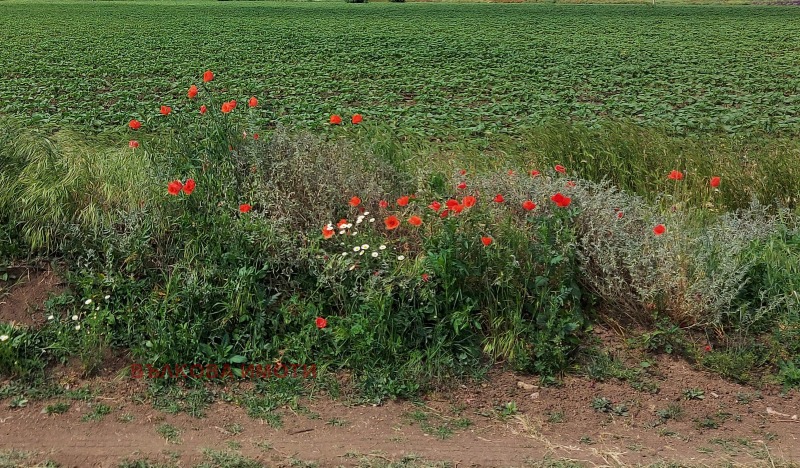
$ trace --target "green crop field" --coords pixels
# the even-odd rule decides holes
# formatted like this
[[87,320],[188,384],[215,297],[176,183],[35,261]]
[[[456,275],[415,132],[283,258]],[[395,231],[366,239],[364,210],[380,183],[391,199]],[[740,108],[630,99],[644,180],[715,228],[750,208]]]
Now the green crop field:
[[322,124],[329,113],[359,112],[409,133],[443,136],[482,136],[488,134],[516,134],[549,118],[595,122],[599,118],[632,119],[686,133],[709,131],[800,133],[800,8],[639,5],[429,4],[386,4],[231,2],[39,2],[3,1],[0,12],[0,113],[28,115],[36,123],[98,131],[123,126],[129,118],[153,115],[162,103],[178,108],[186,104],[185,93],[207,67],[215,71],[228,99],[258,96],[267,108],[258,124],[267,125],[275,119],[311,127]]
[[[449,437],[476,453],[474,434],[487,435],[486,456],[508,456],[484,463],[456,446],[443,452],[480,465],[509,466],[546,449],[547,455],[595,456],[599,462],[661,461],[665,442],[693,463],[742,454],[734,461],[752,466],[743,449],[764,463],[800,457],[793,424],[800,390],[800,7],[755,5],[578,5],[556,4],[279,2],[195,0],[0,0],[0,421],[10,420],[5,447],[58,456],[57,443],[78,447],[64,466],[106,465],[114,451],[156,454],[188,467],[203,441],[294,467],[297,441],[311,441],[320,466],[357,463],[347,440],[362,440],[383,466],[415,466],[387,458]],[[176,413],[202,418],[212,403],[228,404],[207,414],[230,422],[208,438]],[[383,417],[376,405],[395,398],[416,400],[401,426]],[[323,434],[346,424],[353,412],[327,412],[330,397],[360,413],[326,453]],[[46,423],[65,430],[36,445]],[[265,371],[277,379],[235,384]],[[440,397],[455,389],[451,409]]]

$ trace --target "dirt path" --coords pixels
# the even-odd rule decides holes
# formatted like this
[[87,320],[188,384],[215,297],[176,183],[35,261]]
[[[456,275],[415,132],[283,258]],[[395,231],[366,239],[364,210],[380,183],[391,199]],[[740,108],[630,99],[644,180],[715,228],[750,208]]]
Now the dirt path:
[[[301,461],[319,466],[373,466],[409,459],[450,462],[453,466],[523,466],[527,460],[570,459],[593,465],[646,465],[666,460],[695,465],[718,465],[724,461],[743,465],[800,460],[800,420],[792,418],[800,408],[797,392],[786,396],[766,389],[760,396],[751,388],[735,385],[694,370],[679,361],[661,359],[655,365],[663,375],[657,394],[638,391],[625,382],[594,383],[582,378],[567,378],[562,387],[522,388],[529,379],[506,372],[493,372],[488,381],[445,394],[432,394],[420,404],[393,401],[381,406],[347,406],[345,401],[322,398],[301,401],[302,411],[281,408],[283,427],[273,428],[263,420],[248,417],[245,407],[217,401],[207,408],[204,419],[156,410],[149,402],[140,403],[145,384],[140,381],[99,379],[89,382],[103,391],[91,401],[73,401],[65,414],[45,415],[44,409],[58,400],[30,402],[25,408],[10,409],[7,402],[0,411],[0,449],[13,449],[37,453],[30,460],[50,459],[66,467],[117,466],[122,460],[147,458],[189,466],[204,460],[204,448],[237,453],[271,466],[297,466]],[[99,402],[110,406],[112,412],[98,421],[83,420]],[[592,408],[596,397],[606,397],[613,403],[608,413]],[[703,390],[703,400],[686,400],[684,390],[689,387]],[[671,404],[676,409],[671,416],[663,417]],[[622,403],[628,412],[613,410]],[[767,407],[785,415],[769,414]],[[504,404],[514,402],[515,412]]]

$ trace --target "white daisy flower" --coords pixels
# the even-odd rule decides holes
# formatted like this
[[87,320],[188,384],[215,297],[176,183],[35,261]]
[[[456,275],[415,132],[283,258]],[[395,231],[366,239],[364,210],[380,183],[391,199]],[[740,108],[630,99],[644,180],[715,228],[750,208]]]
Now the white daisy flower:
[[54,320],[54,315],[49,315],[48,318],[48,320]]
[[369,245],[367,244],[363,244],[361,247],[361,249],[365,250],[369,249]]
[[349,269],[349,271],[351,271],[355,269],[355,265],[351,265]]
[[98,306],[97,305],[96,310],[100,310],[100,306]]
[[111,296],[109,295],[108,295],[104,296],[105,301],[106,300],[109,300]]
[[73,315],[72,318],[73,321],[77,321],[79,317],[77,316],[79,315]]
[[345,230],[340,230],[339,233],[341,235],[345,234]]
[[9,336],[7,335],[0,335],[0,342],[3,342],[8,340],[9,338]]
[[81,327],[79,323],[78,325],[77,325],[74,327],[76,331],[80,330]]
[[375,222],[375,218],[370,218],[369,221],[370,223],[374,223]]
[[353,251],[356,252],[357,252],[362,248],[358,246],[354,246],[356,247],[353,247]]
[[378,257],[379,255],[379,253],[377,252],[372,252],[372,257]]
[[358,233],[359,232],[355,231],[350,234],[353,236],[354,236],[358,234]]
[[386,249],[386,245],[380,245],[379,248],[380,250],[384,250]]
[[84,303],[86,305],[88,305],[92,303],[92,300],[91,299],[87,299]]
[[359,255],[363,255],[365,252],[366,251],[362,250],[359,252]]
[[357,225],[362,223],[363,219],[364,218],[358,217],[360,218],[356,220],[356,223]]
[[363,214],[363,218],[364,217],[370,214],[370,212],[369,211],[365,211]]
[[398,258],[396,259],[401,261],[405,259],[406,258],[402,255],[398,255],[397,257]]
[[346,224],[344,227],[347,228],[347,229],[352,228],[353,224],[351,223]]
[[344,252],[340,255],[343,257],[347,256],[348,254],[348,252]]

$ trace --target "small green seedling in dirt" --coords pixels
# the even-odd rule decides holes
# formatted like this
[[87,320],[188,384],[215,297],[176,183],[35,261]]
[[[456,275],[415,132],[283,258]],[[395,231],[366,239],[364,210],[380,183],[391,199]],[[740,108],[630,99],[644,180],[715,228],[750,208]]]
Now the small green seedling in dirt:
[[612,405],[610,400],[604,397],[597,397],[592,401],[592,406],[597,412],[608,413],[614,414],[620,416],[628,416],[628,408],[626,404]]
[[60,402],[55,404],[49,405],[45,408],[45,412],[49,415],[56,414],[62,414],[66,413],[69,409],[71,405],[68,403]]
[[454,425],[458,428],[466,428],[472,425],[472,421],[468,418],[458,418],[454,423]]
[[517,414],[518,410],[516,404],[513,402],[509,402],[499,408],[500,412],[500,416],[504,419],[510,416]]
[[669,420],[677,420],[683,413],[683,409],[678,405],[674,404],[670,404],[667,408],[659,410],[656,413],[662,422]]
[[227,443],[228,447],[233,450],[237,450],[241,449],[241,443],[237,441],[232,440],[228,440]]
[[229,424],[224,426],[223,429],[232,435],[237,435],[243,432],[244,429],[242,425],[237,423],[233,423],[235,424]]
[[94,406],[91,412],[83,416],[82,419],[83,422],[94,421],[98,421],[102,419],[107,415],[111,413],[112,410],[110,406],[101,403]]
[[162,436],[166,440],[171,443],[176,444],[180,443],[179,437],[180,431],[175,427],[169,424],[164,423],[158,426],[156,430],[158,434]]
[[563,423],[565,420],[564,412],[562,411],[556,411],[548,413],[548,422],[553,423]]
[[598,412],[609,413],[612,409],[612,405],[610,400],[604,397],[597,397],[593,399],[592,406],[593,409]]
[[628,410],[629,412],[627,405],[623,404],[619,404],[621,405],[615,405],[612,409],[612,411],[615,415],[620,416],[627,416],[629,415]]
[[347,421],[339,418],[334,417],[329,420],[326,424],[331,426],[338,427],[342,427],[347,425],[348,423]]
[[742,404],[747,404],[751,403],[754,399],[764,399],[760,391],[753,392],[755,393],[750,393],[738,392],[736,395],[736,399],[737,403]]
[[273,444],[268,441],[259,441],[254,444],[255,446],[264,451],[269,451],[273,449]]
[[708,415],[701,419],[695,419],[695,424],[697,429],[716,429],[720,427],[720,422],[716,420],[713,416],[708,416]]
[[12,399],[9,404],[9,408],[22,408],[28,405],[28,400],[23,396],[17,396],[13,398]]
[[691,388],[693,389],[688,389],[684,390],[683,395],[686,400],[702,400],[705,398],[703,390],[695,388]]

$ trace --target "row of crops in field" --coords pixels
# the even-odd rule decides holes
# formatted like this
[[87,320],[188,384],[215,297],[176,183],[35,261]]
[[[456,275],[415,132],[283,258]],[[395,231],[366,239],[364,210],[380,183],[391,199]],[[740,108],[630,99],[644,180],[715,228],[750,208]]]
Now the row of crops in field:
[[190,78],[210,67],[221,73],[224,98],[239,100],[255,94],[265,106],[253,124],[266,127],[279,120],[314,128],[325,123],[319,116],[359,112],[410,134],[479,137],[495,134],[516,134],[547,119],[594,121],[604,118],[629,119],[688,133],[712,131],[800,134],[800,10],[789,7],[748,7],[529,5],[384,4],[220,2],[76,2],[38,3],[10,1],[0,6],[0,113],[21,114],[37,124],[77,127],[94,132],[123,126],[129,118],[153,115],[162,104],[181,110]]

